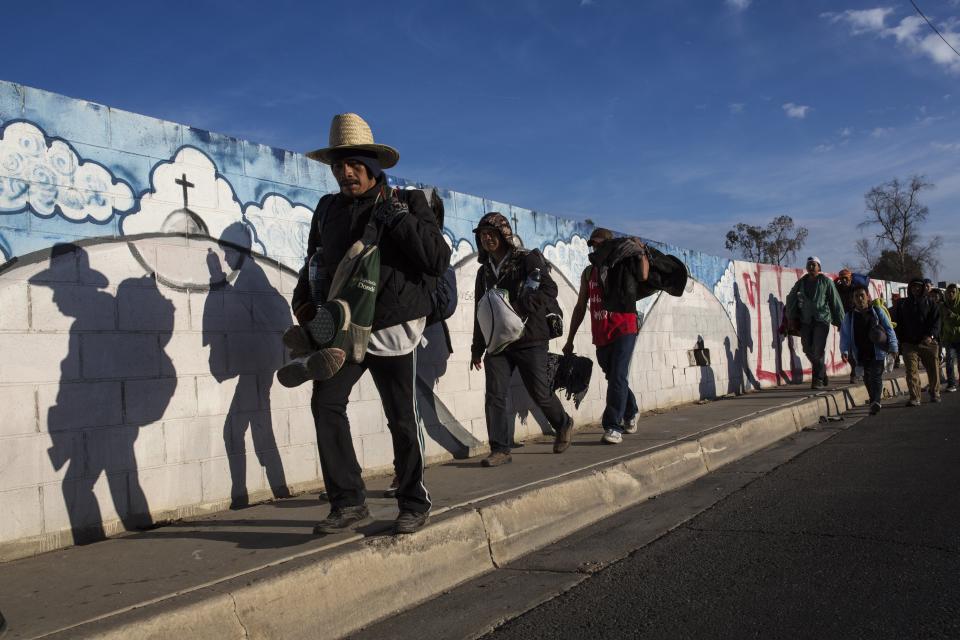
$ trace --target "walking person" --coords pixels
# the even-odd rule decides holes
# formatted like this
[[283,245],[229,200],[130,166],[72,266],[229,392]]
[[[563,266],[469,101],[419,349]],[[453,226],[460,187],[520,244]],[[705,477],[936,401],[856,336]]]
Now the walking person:
[[[597,360],[607,379],[606,406],[602,418],[603,435],[602,441],[609,444],[621,444],[623,433],[631,434],[637,431],[636,417],[639,411],[635,396],[629,386],[628,373],[638,335],[638,318],[636,312],[608,312],[603,305],[598,267],[591,265],[582,272],[577,303],[572,314],[567,342],[563,348],[565,354],[574,353],[574,339],[589,309],[593,342],[596,347]],[[593,251],[614,236],[609,229],[595,228],[587,244]]]
[[476,310],[483,296],[492,288],[505,290],[510,305],[524,323],[523,331],[519,338],[497,353],[486,352],[487,345],[476,313],[471,351],[471,369],[485,369],[485,415],[491,454],[481,462],[484,467],[498,466],[512,462],[510,450],[513,442],[514,419],[507,411],[507,402],[513,371],[518,369],[524,386],[534,403],[541,409],[555,433],[553,451],[560,454],[570,446],[574,419],[566,413],[547,376],[548,344],[551,334],[550,313],[556,302],[558,287],[549,274],[550,268],[539,251],[522,250],[507,219],[500,213],[490,212],[483,217],[475,229],[480,267],[476,277],[475,292]]
[[941,335],[942,345],[945,349],[947,377],[946,392],[956,392],[957,388],[960,365],[960,317],[960,291],[956,284],[951,284],[946,287],[944,303],[941,307],[941,318],[942,322]]
[[862,286],[854,286],[852,294],[853,307],[850,313],[846,314],[842,323],[840,333],[840,347],[843,359],[848,362],[857,362],[863,369],[863,379],[868,392],[871,416],[877,413],[881,410],[882,390],[882,379],[887,352],[896,352],[899,348],[893,327],[885,312],[871,303],[868,290]]
[[346,361],[332,377],[315,382],[311,401],[323,480],[331,505],[330,514],[313,529],[318,534],[337,533],[369,518],[360,466],[353,445],[346,409],[350,393],[364,372],[369,370],[381,399],[392,439],[398,484],[396,495],[400,512],[393,526],[396,534],[412,533],[425,525],[432,504],[424,482],[423,428],[415,400],[416,354],[433,303],[427,277],[440,278],[449,264],[450,250],[421,191],[395,192],[388,187],[383,170],[396,165],[400,153],[388,146],[375,143],[368,124],[356,114],[340,114],[332,119],[329,147],[306,154],[311,158],[329,165],[341,191],[322,198],[312,219],[308,240],[307,259],[293,295],[292,308],[302,326],[316,317],[318,301],[311,289],[322,277],[311,278],[310,266],[329,277],[371,221],[380,228],[379,252],[380,258],[379,282],[366,284],[377,291],[374,318],[366,354],[361,363]]
[[908,283],[908,297],[899,299],[893,309],[892,317],[896,325],[896,330],[906,370],[909,393],[910,397],[907,406],[920,406],[921,386],[919,375],[919,368],[921,361],[928,375],[928,385],[931,403],[941,402],[938,355],[939,345],[936,339],[940,336],[941,323],[940,310],[926,293],[923,279],[917,278]]
[[[849,314],[854,308],[853,295],[855,286],[853,280],[853,274],[848,268],[844,267],[839,271],[838,276],[834,281],[838,294],[840,297],[845,314]],[[850,383],[853,384],[857,382],[857,370],[859,363],[854,359],[850,359],[848,363],[850,367]]]
[[806,267],[807,273],[796,282],[787,297],[786,306],[787,316],[792,326],[799,330],[803,351],[811,363],[812,369],[812,389],[826,388],[828,382],[825,359],[826,345],[830,325],[839,328],[844,317],[842,302],[833,281],[823,274],[819,258],[812,256],[807,258]]

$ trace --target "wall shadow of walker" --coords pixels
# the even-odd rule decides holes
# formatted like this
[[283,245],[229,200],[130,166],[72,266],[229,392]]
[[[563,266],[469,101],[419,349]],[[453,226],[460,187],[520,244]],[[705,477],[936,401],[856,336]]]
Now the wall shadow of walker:
[[425,429],[432,440],[441,446],[456,459],[465,459],[476,455],[483,443],[461,424],[452,411],[436,395],[433,390],[442,376],[446,373],[450,355],[442,326],[438,323],[427,327],[424,334],[426,345],[417,348],[417,378],[416,382],[417,404]]
[[273,427],[271,395],[275,372],[282,364],[283,354],[278,337],[291,323],[291,315],[287,301],[271,284],[263,269],[251,256],[252,239],[250,229],[240,221],[226,227],[219,241],[227,268],[232,273],[229,279],[218,255],[209,249],[206,257],[210,280],[210,291],[205,300],[203,314],[203,344],[209,347],[210,374],[220,383],[236,378],[237,384],[224,422],[223,435],[231,479],[231,508],[242,508],[248,506],[246,435],[249,430],[257,461],[265,472],[268,487],[275,498],[290,497]]
[[[153,525],[148,502],[139,481],[134,446],[140,429],[160,421],[178,384],[173,364],[165,350],[174,329],[174,305],[161,293],[153,276],[127,278],[118,285],[115,296],[106,291],[110,283],[104,274],[90,267],[88,252],[74,244],[56,244],[51,251],[49,267],[29,278],[30,285],[50,287],[54,303],[62,314],[74,319],[69,328],[68,352],[61,362],[61,375],[56,400],[47,413],[47,427],[52,443],[47,453],[55,471],[66,467],[61,483],[63,498],[76,545],[104,539],[103,517],[94,488],[101,475],[105,475],[116,514],[128,531]],[[94,385],[108,397],[100,399],[100,406],[91,405],[90,398]],[[76,277],[70,282],[59,281],[57,273],[76,269]],[[134,327],[124,322],[124,318],[135,318]],[[103,378],[120,378],[120,382],[112,381],[99,382]],[[115,322],[118,315],[122,319],[119,328]],[[92,380],[83,378],[91,372]],[[143,363],[152,362],[148,370]]]

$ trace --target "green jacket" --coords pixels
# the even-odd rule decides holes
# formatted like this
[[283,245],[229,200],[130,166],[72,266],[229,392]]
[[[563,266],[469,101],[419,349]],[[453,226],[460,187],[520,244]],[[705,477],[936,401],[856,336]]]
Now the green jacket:
[[941,334],[941,340],[944,344],[960,342],[960,295],[954,301],[952,305],[949,302],[945,301],[941,308],[942,323]]
[[795,320],[799,319],[802,324],[810,324],[816,321],[832,324],[838,328],[841,324],[845,314],[840,296],[833,281],[821,272],[817,277],[815,290],[812,297],[808,297],[805,291],[804,284],[811,276],[806,274],[794,285],[787,297],[786,304],[786,313],[788,318]]

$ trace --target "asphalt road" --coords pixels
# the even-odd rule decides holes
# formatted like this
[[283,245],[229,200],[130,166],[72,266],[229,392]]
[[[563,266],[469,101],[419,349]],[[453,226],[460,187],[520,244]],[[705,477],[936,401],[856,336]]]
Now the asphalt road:
[[747,484],[687,522],[545,603],[512,620],[485,637],[498,640],[546,638],[960,638],[960,394],[945,394],[945,403],[912,409],[891,405]]

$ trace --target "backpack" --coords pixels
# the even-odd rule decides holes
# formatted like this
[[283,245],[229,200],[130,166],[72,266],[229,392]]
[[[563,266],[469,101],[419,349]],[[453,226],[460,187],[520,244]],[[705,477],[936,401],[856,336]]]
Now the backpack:
[[[455,313],[458,301],[458,294],[456,274],[452,266],[448,264],[447,269],[440,278],[425,277],[431,292],[432,311],[427,316],[427,326],[446,321]],[[441,231],[443,230],[445,211],[443,201],[435,188],[421,189],[435,217],[436,222]],[[398,189],[394,191],[398,198],[400,193],[404,193],[414,190],[411,186],[402,190]]]

